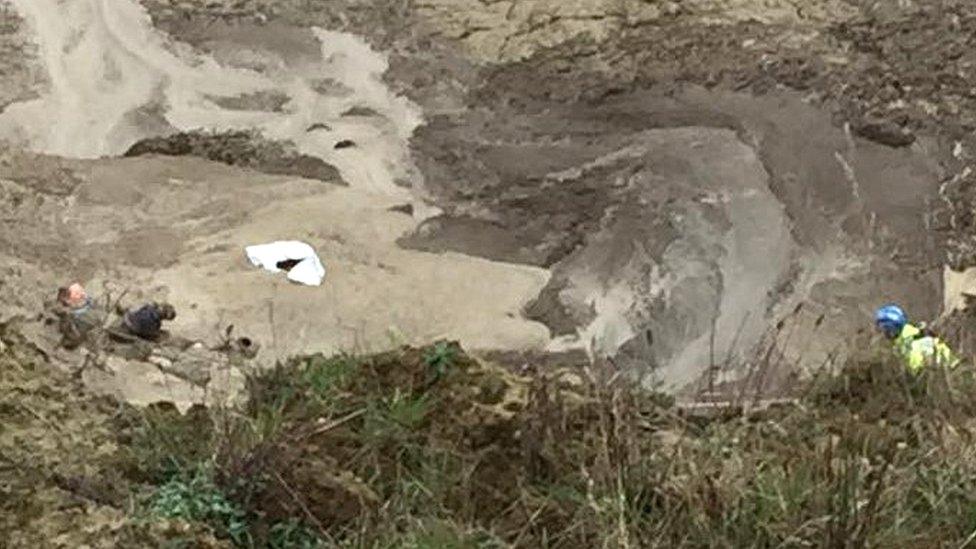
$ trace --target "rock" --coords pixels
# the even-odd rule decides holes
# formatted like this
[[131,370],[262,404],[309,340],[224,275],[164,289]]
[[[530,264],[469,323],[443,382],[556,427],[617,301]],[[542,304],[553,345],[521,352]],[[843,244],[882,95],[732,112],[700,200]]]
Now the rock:
[[360,106],[355,106],[342,113],[342,116],[347,117],[378,117],[382,115],[373,108]]
[[405,204],[401,205],[395,206],[389,208],[389,211],[403,213],[409,216],[413,216],[414,212],[414,208],[412,204]]
[[889,121],[875,121],[871,122],[862,122],[854,127],[855,134],[869,140],[892,147],[905,147],[914,143],[916,139],[913,133],[909,130]]
[[311,132],[321,130],[327,131],[331,131],[332,128],[327,124],[323,123],[314,123],[307,128],[305,132]]
[[[229,131],[223,132],[189,131],[168,136],[144,139],[132,145],[123,156],[134,157],[155,154],[174,156],[195,156],[230,165],[245,167],[275,175],[294,175],[333,183],[342,184],[341,176],[335,167],[318,158],[299,153],[293,143],[266,139],[258,131]],[[319,129],[320,124],[313,124],[307,131]]]

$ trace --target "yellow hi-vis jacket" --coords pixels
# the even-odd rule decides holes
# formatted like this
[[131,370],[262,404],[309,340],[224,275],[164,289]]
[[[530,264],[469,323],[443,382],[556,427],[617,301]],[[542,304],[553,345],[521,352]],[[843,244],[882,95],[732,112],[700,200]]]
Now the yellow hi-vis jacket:
[[922,329],[910,324],[906,324],[899,335],[894,339],[894,349],[896,353],[904,362],[910,372],[917,374],[925,367],[933,364],[950,368],[956,367],[960,361],[953,353],[947,344],[937,337],[925,334]]

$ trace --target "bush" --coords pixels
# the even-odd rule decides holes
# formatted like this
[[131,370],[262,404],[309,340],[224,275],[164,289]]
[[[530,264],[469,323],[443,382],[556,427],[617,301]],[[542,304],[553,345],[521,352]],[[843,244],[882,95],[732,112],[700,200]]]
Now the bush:
[[[960,546],[976,531],[976,452],[972,445],[976,414],[976,378],[967,366],[952,372],[934,369],[916,378],[881,356],[855,356],[841,372],[814,380],[795,406],[771,409],[754,416],[730,415],[690,422],[671,401],[650,393],[608,370],[543,372],[530,379],[470,359],[456,345],[443,343],[424,349],[405,349],[369,357],[300,357],[251,378],[249,403],[241,413],[210,411],[214,432],[211,451],[191,454],[213,456],[213,476],[174,476],[158,490],[151,506],[155,513],[204,522],[242,546],[271,547],[777,547]],[[152,432],[181,441],[164,428]],[[187,464],[185,453],[173,463]],[[146,452],[155,464],[158,452]]]

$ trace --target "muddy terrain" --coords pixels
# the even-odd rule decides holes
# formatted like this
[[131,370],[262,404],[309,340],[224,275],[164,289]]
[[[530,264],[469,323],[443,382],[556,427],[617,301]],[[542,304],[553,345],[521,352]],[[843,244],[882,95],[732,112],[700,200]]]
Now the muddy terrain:
[[[4,83],[0,133],[9,145],[2,164],[3,317],[29,325],[42,301],[64,280],[83,280],[102,294],[126,292],[127,299],[168,298],[181,312],[172,329],[197,340],[211,340],[229,325],[261,342],[264,360],[307,351],[372,350],[448,337],[491,356],[566,355],[577,361],[607,359],[639,377],[679,390],[716,366],[748,367],[757,352],[774,344],[783,363],[801,372],[831,361],[881,301],[901,301],[916,317],[933,318],[958,303],[972,276],[949,271],[970,265],[970,52],[966,45],[976,10],[961,2],[722,2],[406,2],[210,2],[72,0],[64,3],[13,0],[3,8]],[[300,287],[248,266],[242,247],[280,239],[302,239],[315,247],[326,265],[326,280],[319,288]],[[128,379],[109,391],[142,394],[139,379]]]

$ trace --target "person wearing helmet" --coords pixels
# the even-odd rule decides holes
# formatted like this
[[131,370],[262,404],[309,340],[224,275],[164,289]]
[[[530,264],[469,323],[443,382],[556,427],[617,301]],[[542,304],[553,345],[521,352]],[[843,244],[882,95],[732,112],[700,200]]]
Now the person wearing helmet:
[[904,362],[909,371],[915,374],[919,373],[924,367],[933,364],[953,368],[959,364],[959,359],[955,357],[948,345],[929,331],[909,323],[907,316],[902,308],[892,304],[879,308],[875,314],[875,323],[878,328],[893,344],[894,351]]

